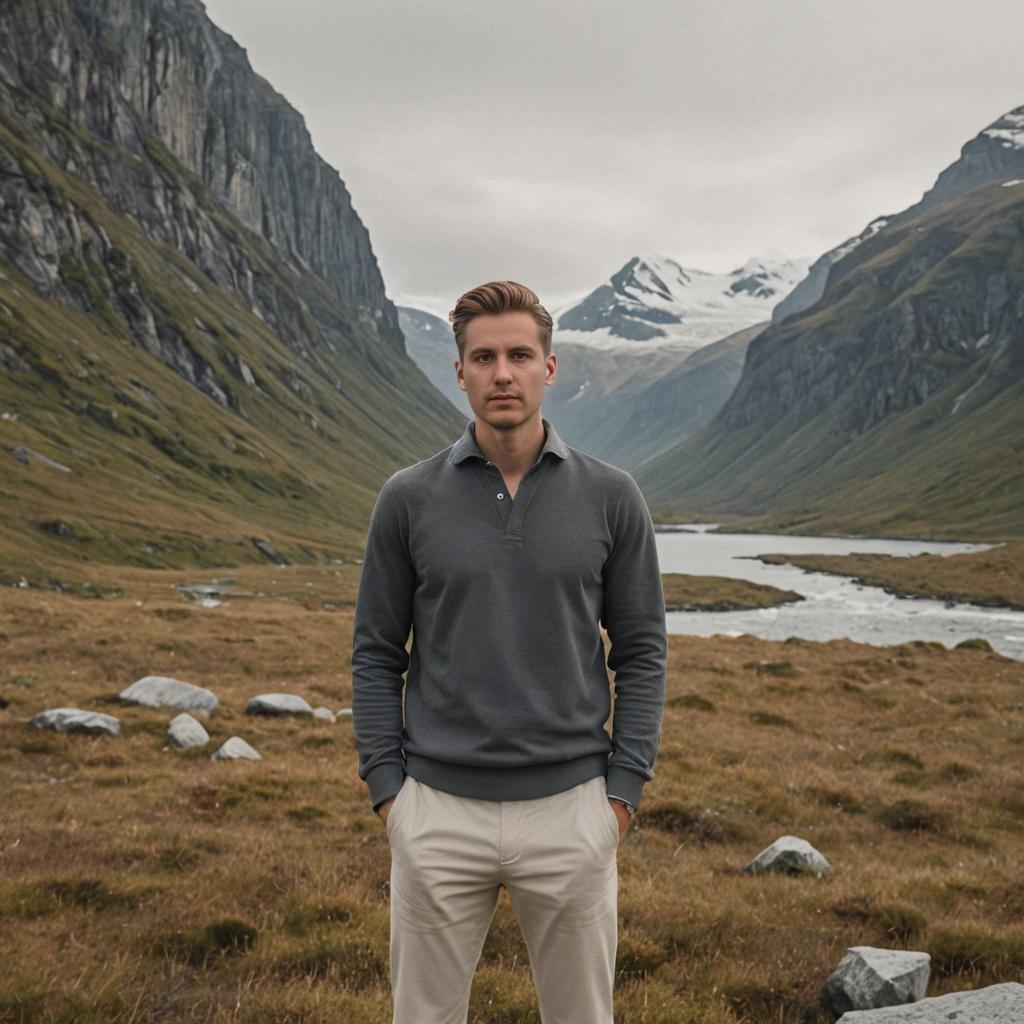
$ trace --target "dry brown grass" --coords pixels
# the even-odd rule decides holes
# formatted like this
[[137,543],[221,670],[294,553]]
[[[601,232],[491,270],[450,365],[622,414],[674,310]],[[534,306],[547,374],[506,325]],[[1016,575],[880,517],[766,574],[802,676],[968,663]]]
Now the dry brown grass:
[[666,573],[661,575],[667,611],[724,611],[753,609],[775,606],[804,599],[798,593],[750,581],[726,577],[693,575],[677,573]]
[[813,555],[770,554],[759,556],[765,563],[790,564],[813,571],[852,576],[862,585],[880,587],[898,596],[921,597],[975,603],[992,607],[1006,607],[1024,610],[1024,543],[1010,542],[988,550],[944,556],[924,554],[913,557],[902,557],[883,554]]
[[[388,845],[357,774],[351,724],[251,718],[241,712],[247,697],[268,690],[292,690],[335,709],[350,704],[349,652],[357,566],[236,569],[238,597],[210,611],[190,604],[173,586],[183,575],[111,569],[94,582],[122,593],[94,599],[33,589],[1,589],[0,747],[5,805],[0,824],[0,1022],[388,1022]],[[729,1024],[825,1021],[817,1005],[821,984],[849,945],[866,943],[927,949],[934,957],[930,994],[1020,977],[1024,967],[1024,884],[1019,876],[1024,810],[1019,764],[1024,754],[1024,665],[989,652],[921,643],[881,649],[845,641],[773,643],[747,637],[673,638],[662,747],[639,813],[620,847],[620,936],[617,1022]],[[224,705],[207,723],[215,743],[238,731],[262,752],[262,763],[212,763],[205,752],[168,750],[164,729],[172,713],[120,705],[115,694],[148,672],[168,674],[214,688]],[[470,1022],[539,1021],[527,957],[511,907],[504,895],[475,978]],[[807,838],[828,857],[834,871],[822,879],[744,875],[741,867],[786,832]],[[56,735],[33,730],[26,720],[39,709],[70,705],[116,713],[126,729],[121,738]]]

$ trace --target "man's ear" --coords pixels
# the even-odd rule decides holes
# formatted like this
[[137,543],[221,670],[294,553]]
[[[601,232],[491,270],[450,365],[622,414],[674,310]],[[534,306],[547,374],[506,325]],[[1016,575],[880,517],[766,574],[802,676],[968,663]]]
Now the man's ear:
[[461,390],[465,391],[466,388],[463,377],[463,369],[460,360],[456,359],[454,362],[454,368],[456,373],[457,383]]
[[545,380],[545,385],[550,385],[554,383],[557,369],[557,358],[553,353],[545,359],[547,374]]

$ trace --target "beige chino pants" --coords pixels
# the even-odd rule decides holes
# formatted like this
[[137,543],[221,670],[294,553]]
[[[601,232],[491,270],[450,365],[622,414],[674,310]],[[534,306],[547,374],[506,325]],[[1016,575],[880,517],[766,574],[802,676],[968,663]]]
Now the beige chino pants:
[[472,978],[497,904],[501,884],[506,887],[526,943],[543,1024],[611,1024],[617,938],[617,853],[620,824],[607,798],[605,776],[597,776],[566,791],[537,799],[496,801],[463,797],[438,790],[407,775],[388,815],[386,828],[391,850],[390,899],[390,961],[395,1024],[466,1024]]

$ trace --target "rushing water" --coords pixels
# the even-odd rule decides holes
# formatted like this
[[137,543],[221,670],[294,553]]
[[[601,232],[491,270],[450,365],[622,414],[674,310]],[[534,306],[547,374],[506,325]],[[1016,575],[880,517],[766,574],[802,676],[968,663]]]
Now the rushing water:
[[752,634],[767,639],[782,640],[792,636],[814,640],[845,638],[876,645],[891,645],[913,640],[939,641],[949,648],[968,637],[982,637],[1002,654],[1024,661],[1024,612],[926,599],[896,597],[879,588],[860,586],[850,578],[806,571],[791,565],[766,565],[755,556],[770,553],[805,554],[882,553],[908,557],[924,552],[943,555],[988,549],[993,545],[946,542],[759,534],[708,533],[715,524],[681,524],[674,528],[658,530],[657,539],[661,571],[740,578],[798,592],[805,600],[766,609],[728,612],[672,612],[667,615],[668,632],[703,636]]

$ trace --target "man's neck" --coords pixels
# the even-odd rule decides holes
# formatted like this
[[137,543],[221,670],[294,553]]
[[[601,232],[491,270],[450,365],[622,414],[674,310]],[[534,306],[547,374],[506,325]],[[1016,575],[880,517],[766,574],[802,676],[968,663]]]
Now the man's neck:
[[476,417],[474,425],[475,439],[484,456],[496,466],[506,478],[521,476],[539,457],[545,441],[545,429],[539,411],[535,418],[508,430],[496,429]]

